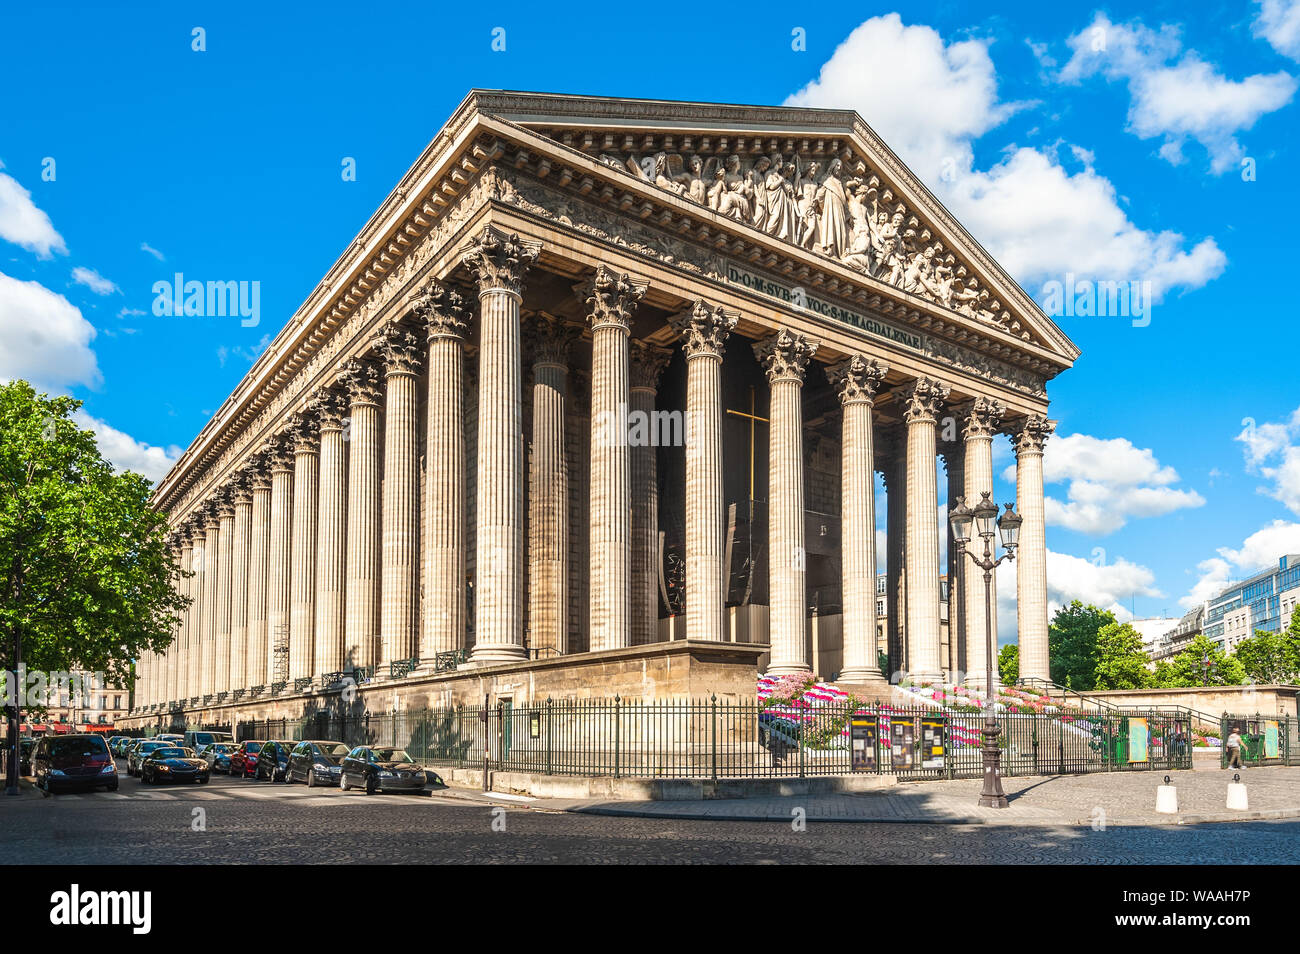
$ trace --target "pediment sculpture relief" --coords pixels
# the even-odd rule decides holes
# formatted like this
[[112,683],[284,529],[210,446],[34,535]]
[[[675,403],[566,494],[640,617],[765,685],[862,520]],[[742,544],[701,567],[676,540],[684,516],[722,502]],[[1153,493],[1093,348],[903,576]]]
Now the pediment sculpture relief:
[[600,161],[719,214],[750,225],[774,237],[835,260],[855,270],[980,321],[992,323],[1027,341],[1031,335],[969,270],[863,162],[847,150],[840,155],[809,160],[776,152],[746,160],[737,154],[708,157],[661,152],[651,156],[600,154]]

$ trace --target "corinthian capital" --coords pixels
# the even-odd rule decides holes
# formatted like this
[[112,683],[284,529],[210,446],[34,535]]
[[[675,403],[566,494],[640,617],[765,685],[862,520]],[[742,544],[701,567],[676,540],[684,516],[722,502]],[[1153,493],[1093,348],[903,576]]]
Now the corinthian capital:
[[284,432],[288,442],[294,454],[317,453],[319,440],[316,417],[309,412],[305,411],[290,416]]
[[589,309],[588,320],[593,330],[608,327],[614,327],[626,333],[629,329],[630,318],[644,296],[648,283],[618,272],[602,264],[597,267],[595,276],[590,283],[582,288]]
[[1056,423],[1043,416],[1028,416],[1011,423],[1009,429],[1012,439],[1014,452],[1018,458],[1023,453],[1034,453],[1041,454],[1048,438],[1054,430]]
[[283,436],[279,436],[268,441],[266,455],[272,473],[293,472],[293,454],[288,440]]
[[861,355],[853,355],[826,368],[827,378],[838,393],[842,404],[865,402],[873,401],[889,367],[873,359],[867,358]]
[[352,359],[345,364],[340,375],[340,381],[346,390],[351,405],[379,405],[382,393],[379,368],[372,360]]
[[526,271],[537,258],[540,250],[540,243],[521,242],[518,235],[503,232],[489,225],[482,233],[474,238],[465,253],[463,261],[475,276],[479,284],[480,294],[488,291],[501,290],[518,295],[522,293],[523,282]]
[[343,426],[343,419],[346,413],[346,404],[344,396],[337,388],[329,387],[320,387],[313,392],[310,407],[317,416],[321,430],[341,430]]
[[524,326],[524,335],[531,351],[533,365],[557,365],[567,368],[572,345],[578,336],[577,330],[573,325],[546,314],[541,313]]
[[934,379],[926,378],[918,378],[903,386],[899,392],[904,421],[909,424],[916,422],[934,422],[940,409],[950,393],[950,389]]
[[721,358],[725,350],[725,342],[738,321],[738,317],[725,312],[721,306],[713,306],[702,300],[695,300],[688,311],[682,313],[671,319],[671,326],[681,336],[683,352],[688,359],[700,356]]
[[419,338],[410,328],[397,322],[389,321],[381,329],[377,343],[377,350],[387,375],[415,375],[420,367],[422,350]]
[[457,290],[436,280],[430,281],[412,301],[412,312],[425,327],[428,340],[447,338],[463,341],[467,333],[468,313],[464,299]]
[[954,411],[961,425],[961,432],[963,440],[982,439],[991,439],[998,429],[1006,410],[1005,405],[995,399],[979,397],[957,406]]
[[754,352],[759,362],[764,368],[771,384],[781,380],[791,380],[801,383],[808,363],[816,352],[820,344],[797,333],[782,329],[775,334],[753,345]]
[[657,388],[660,376],[671,357],[671,351],[639,340],[631,341],[629,357],[630,387],[653,390]]

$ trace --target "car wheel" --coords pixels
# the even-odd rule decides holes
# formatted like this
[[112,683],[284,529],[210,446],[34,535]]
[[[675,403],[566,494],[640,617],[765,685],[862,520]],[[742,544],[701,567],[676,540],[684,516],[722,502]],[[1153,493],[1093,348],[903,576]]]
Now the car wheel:
[[317,783],[314,768],[308,770],[308,772],[305,785],[309,788],[316,787]]
[[365,785],[365,795],[371,795],[375,794],[377,788],[376,781],[373,777],[368,776]]
[[37,788],[42,792],[43,797],[49,798],[51,794],[48,785],[48,779],[37,779]]
[[341,791],[349,791],[351,787],[346,774],[342,773],[341,772],[339,786]]

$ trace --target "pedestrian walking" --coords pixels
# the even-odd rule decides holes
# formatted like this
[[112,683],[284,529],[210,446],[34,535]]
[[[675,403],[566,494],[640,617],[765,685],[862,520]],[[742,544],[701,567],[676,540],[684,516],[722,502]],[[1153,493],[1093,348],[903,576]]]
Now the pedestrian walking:
[[1237,727],[1233,727],[1225,742],[1229,757],[1228,768],[1242,768],[1241,755],[1241,750],[1242,740]]

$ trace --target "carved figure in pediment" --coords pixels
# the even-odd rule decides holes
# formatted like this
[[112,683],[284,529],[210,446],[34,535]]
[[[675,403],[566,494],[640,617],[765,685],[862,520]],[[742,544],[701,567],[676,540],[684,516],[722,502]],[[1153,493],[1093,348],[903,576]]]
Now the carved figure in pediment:
[[745,176],[741,174],[739,157],[734,155],[726,160],[725,164],[716,170],[714,185],[709,194],[711,207],[723,215],[741,221],[752,221],[753,215],[749,184]]
[[679,196],[685,195],[688,187],[678,179],[683,175],[682,161],[680,155],[660,152],[653,159],[654,182],[659,187]]
[[849,228],[846,193],[844,184],[840,177],[843,162],[836,156],[828,163],[827,173],[820,181],[816,195],[816,204],[818,208],[817,229],[817,251],[838,259],[849,245]]
[[[687,162],[684,177],[686,187],[685,198],[702,205],[708,205],[708,184],[710,180],[710,167],[697,155],[692,155]],[[711,165],[715,160],[710,160]]]
[[774,237],[786,241],[794,242],[797,236],[798,211],[795,203],[794,186],[792,180],[794,169],[793,163],[785,162],[779,154],[773,154],[771,167],[764,182],[767,205],[767,220],[763,230]]
[[748,173],[750,191],[753,196],[753,213],[751,224],[759,230],[765,230],[768,219],[768,199],[764,183],[772,166],[772,160],[765,156],[760,156],[754,163]]
[[797,244],[806,249],[813,250],[817,239],[818,207],[818,186],[817,178],[820,168],[819,163],[812,160],[804,171],[797,170],[795,187],[798,218],[798,233]]
[[865,218],[855,220],[848,249],[842,260],[846,265],[867,275],[874,277],[877,269],[869,220]]

